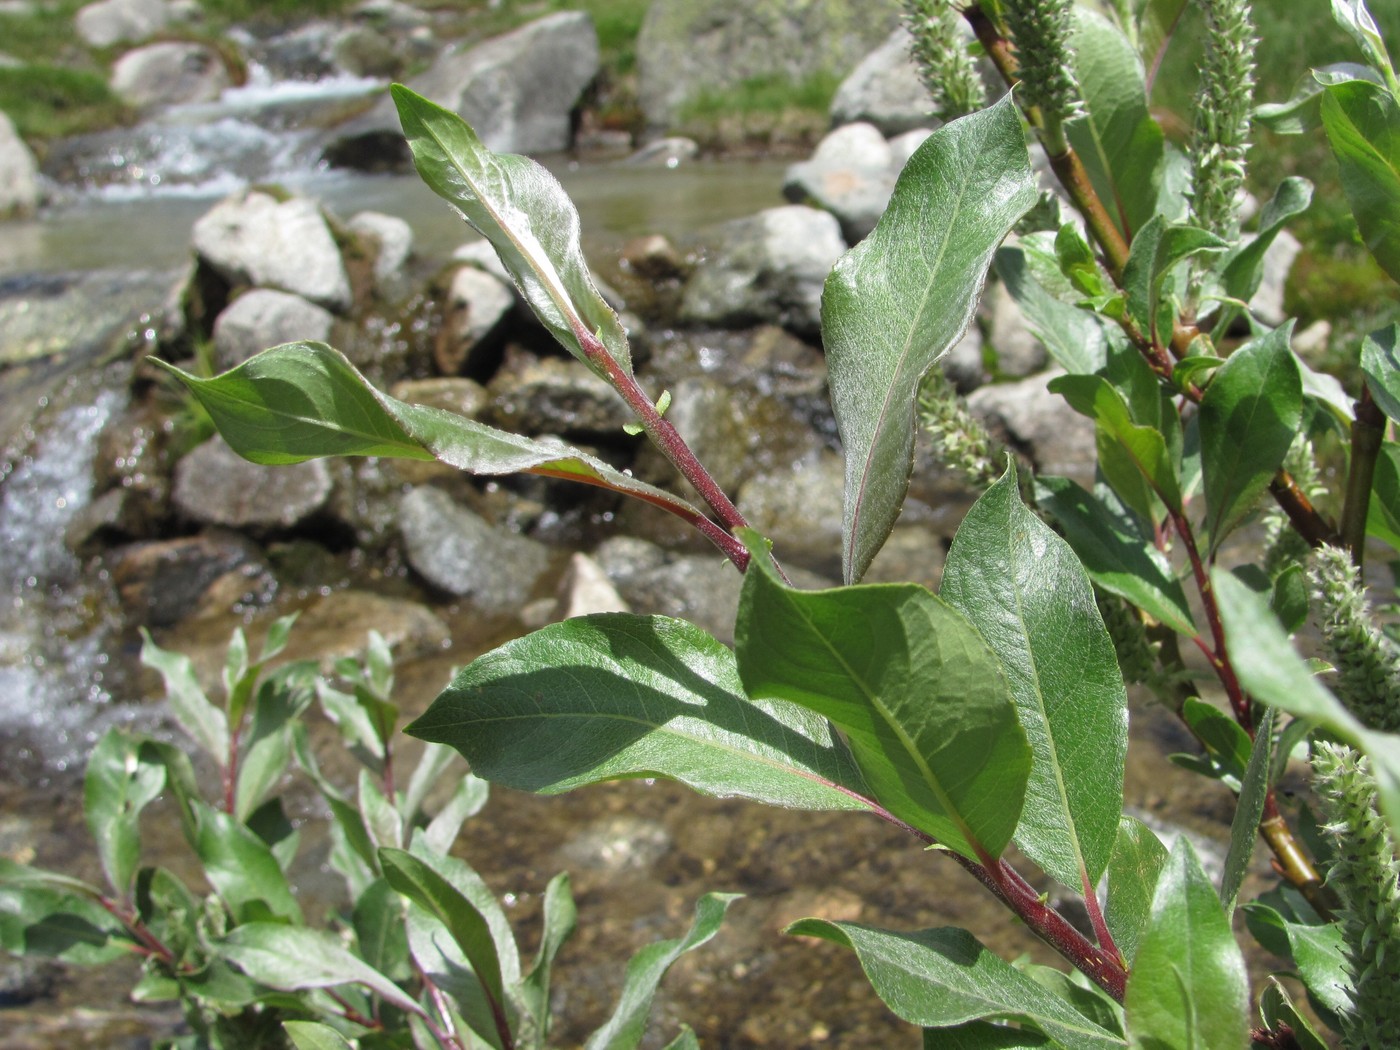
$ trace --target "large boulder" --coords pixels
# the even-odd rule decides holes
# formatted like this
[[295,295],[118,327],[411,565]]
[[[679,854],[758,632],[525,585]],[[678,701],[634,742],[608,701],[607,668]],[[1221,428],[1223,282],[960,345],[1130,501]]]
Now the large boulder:
[[166,27],[175,18],[170,5],[164,0],[100,0],[82,7],[75,15],[75,28],[80,38],[89,46],[102,48],[126,41],[145,40]]
[[31,214],[39,203],[38,167],[34,157],[6,114],[0,111],[0,219]]
[[811,337],[820,331],[820,303],[824,280],[846,248],[837,220],[829,213],[799,204],[769,209],[753,216],[722,225],[719,244],[711,257],[697,269],[685,289],[681,307],[681,319],[689,323],[737,328],[770,322]]
[[299,296],[271,289],[251,289],[219,313],[213,327],[216,366],[221,371],[234,367],[267,348],[298,340],[328,342],[334,318],[327,310]]
[[282,200],[258,189],[239,192],[216,205],[194,224],[193,243],[199,257],[230,284],[272,288],[295,294],[334,311],[346,311],[352,303],[351,287],[338,246],[316,201],[298,197]]
[[737,88],[750,79],[777,77],[797,83],[819,77],[839,79],[851,71],[862,58],[883,41],[898,22],[900,5],[894,0],[878,0],[854,5],[843,0],[712,0],[703,4],[688,0],[656,0],[649,6],[637,42],[639,97],[649,127],[670,128],[688,103],[702,94]]
[[[564,11],[544,17],[466,51],[448,50],[425,72],[407,83],[414,91],[465,117],[488,148],[503,152],[534,154],[562,151],[572,144],[572,113],[600,69],[597,35],[591,17],[583,11]],[[384,167],[387,158],[406,158],[400,125],[392,99],[386,97],[364,116],[338,129],[323,151],[332,164],[362,168]]]
[[923,84],[910,53],[912,38],[901,25],[879,47],[858,64],[840,85],[832,101],[830,113],[834,125],[862,122],[873,124],[885,135],[892,136],[917,128],[934,128],[939,123],[932,113],[933,102]]
[[217,51],[205,45],[185,42],[159,42],[135,49],[123,55],[113,66],[111,85],[114,92],[131,105],[139,107],[208,102],[216,100],[232,82],[225,65]]
[[783,192],[794,203],[810,203],[836,215],[847,242],[856,243],[871,231],[888,204],[899,170],[893,151],[882,133],[873,124],[858,122],[837,128],[824,137],[810,159],[791,165],[785,176]]

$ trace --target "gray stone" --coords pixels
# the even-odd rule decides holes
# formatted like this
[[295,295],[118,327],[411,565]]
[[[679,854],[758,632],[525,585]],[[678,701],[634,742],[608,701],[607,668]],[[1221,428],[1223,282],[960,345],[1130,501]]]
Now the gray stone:
[[841,569],[841,531],[843,516],[844,460],[834,452],[826,451],[792,464],[788,470],[759,475],[748,480],[738,492],[737,505],[751,525],[774,542],[774,552],[783,564],[793,564],[827,575],[839,576]]
[[559,850],[561,863],[572,869],[582,869],[614,876],[629,872],[643,871],[651,867],[672,849],[673,842],[665,827],[654,821],[624,813],[605,817],[587,826],[570,837]]
[[927,129],[917,129],[895,136],[888,141],[891,153],[892,165],[897,173],[901,171],[915,152],[927,139],[933,132]]
[[317,202],[296,196],[283,202],[263,191],[247,190],[225,199],[196,221],[193,231],[194,248],[200,257],[232,284],[272,288],[296,294],[336,312],[349,309],[352,299],[350,284],[339,250]]
[[0,219],[33,214],[39,203],[40,197],[37,162],[26,144],[18,134],[9,116],[0,111]]
[[618,437],[635,417],[610,385],[580,362],[571,358],[550,357],[541,359],[525,359],[520,366],[503,368],[487,387],[492,399],[487,415],[488,421],[501,429],[532,436],[554,434],[575,442]]
[[480,360],[482,351],[492,348],[515,304],[513,290],[487,271],[464,265],[454,272],[444,307],[444,321],[434,346],[434,359],[440,374],[455,375],[471,370]]
[[720,243],[710,258],[695,271],[685,289],[680,312],[683,322],[735,327],[771,322],[808,336],[820,331],[820,299],[825,278],[846,248],[837,220],[828,213],[799,204],[767,210],[749,218],[726,223],[720,229]]
[[510,614],[518,612],[534,590],[549,561],[549,549],[532,540],[491,525],[469,509],[455,503],[447,493],[432,487],[419,487],[412,490],[401,503],[399,523],[403,533],[409,564],[424,578],[443,591],[469,600],[478,611],[488,614]]
[[994,281],[988,285],[979,307],[986,322],[986,340],[994,352],[998,369],[1004,376],[1021,377],[1031,375],[1044,367],[1047,360],[1047,350],[1031,332],[1019,307],[1010,293],[1000,281]]
[[887,136],[897,135],[916,128],[935,128],[940,122],[932,113],[933,102],[920,78],[917,67],[910,54],[912,38],[902,25],[891,33],[881,45],[862,60],[840,85],[832,101],[830,112],[833,124],[840,125],[861,121],[871,123]]
[[983,386],[968,396],[968,407],[988,425],[992,432],[1010,446],[1026,452],[1037,472],[1067,476],[1091,486],[1097,455],[1093,422],[1070,408],[1063,398],[1047,390],[1047,383],[1059,372],[1051,371],[1016,382]]
[[586,554],[576,552],[571,557],[559,585],[556,598],[550,604],[549,611],[542,623],[556,622],[575,617],[614,612],[630,612],[630,608],[602,568]]
[[700,150],[698,143],[692,139],[680,136],[671,136],[652,141],[633,153],[620,163],[630,166],[675,168],[698,157]]
[[668,556],[665,550],[658,545],[637,537],[625,535],[615,535],[607,538],[595,548],[591,557],[609,579],[620,586],[625,585],[642,574],[661,567],[667,562]]
[[137,41],[146,39],[167,26],[172,19],[172,14],[166,0],[99,0],[80,9],[75,16],[75,28],[80,38],[89,46],[103,48],[126,41]]
[[218,99],[223,90],[232,83],[222,58],[213,48],[198,44],[181,42],[162,42],[152,44],[127,52],[113,66],[111,84],[112,90],[132,106],[143,107],[210,102]]
[[362,211],[353,216],[347,224],[352,232],[372,240],[377,248],[373,270],[377,289],[384,291],[396,291],[402,281],[402,269],[413,252],[413,231],[409,223],[400,217],[373,211]]
[[1317,320],[1305,328],[1295,333],[1292,338],[1292,346],[1295,352],[1306,359],[1313,360],[1325,352],[1331,340],[1332,326],[1327,320]]
[[428,26],[431,20],[429,15],[415,7],[400,0],[363,0],[353,8],[354,17],[358,20],[385,30],[397,32],[407,32]]
[[105,270],[63,274],[32,275],[0,281],[0,366],[52,356],[77,357],[87,353],[98,354],[128,343],[131,333],[157,328],[166,303],[178,292],[184,274],[171,272],[133,270]]
[[686,261],[677,249],[664,235],[650,234],[634,238],[624,245],[620,254],[620,262],[626,270],[652,281],[661,281],[682,276],[688,269]]
[[870,123],[853,123],[838,128],[824,137],[810,159],[790,166],[785,176],[783,190],[785,197],[797,203],[809,203],[832,212],[840,222],[842,234],[849,243],[856,243],[872,230],[888,203],[898,173],[890,147],[882,133]]
[[240,364],[261,351],[285,343],[301,340],[327,342],[335,319],[327,310],[299,296],[271,289],[255,288],[240,296],[218,315],[213,327],[213,335],[217,368],[222,371]]
[[289,530],[323,510],[332,492],[332,480],[325,462],[319,459],[286,466],[263,466],[249,462],[234,453],[221,438],[204,442],[176,464],[172,494],[175,507],[195,522],[260,531]]
[[391,40],[382,33],[366,24],[343,28],[330,43],[330,56],[333,66],[341,72],[360,77],[394,78],[400,75],[406,63]]
[[443,377],[421,380],[407,380],[394,385],[390,392],[393,397],[406,402],[445,410],[470,418],[476,418],[490,400],[485,388],[474,380],[458,377]]
[[959,393],[966,394],[987,382],[989,378],[983,358],[983,337],[979,327],[974,322],[941,361],[944,371]]
[[282,660],[313,660],[328,673],[337,661],[345,658],[362,659],[367,649],[369,631],[377,631],[393,651],[397,660],[410,660],[440,653],[450,642],[449,630],[432,610],[418,603],[357,590],[335,590],[300,613]]
[[896,525],[881,547],[861,581],[865,583],[917,583],[935,592],[940,584],[946,554],[942,538],[936,529],[923,524],[905,524],[901,522]]
[[465,262],[492,275],[515,292],[515,287],[512,277],[501,261],[499,255],[491,244],[483,238],[460,245],[453,251],[452,256],[454,260]]
[[232,604],[259,606],[277,590],[269,566],[256,545],[236,534],[214,530],[197,536],[133,544],[113,550],[105,557],[115,588],[133,621],[155,628],[169,627],[207,615],[225,615]]
[[1283,323],[1288,316],[1284,308],[1285,286],[1288,274],[1303,245],[1287,230],[1282,230],[1264,253],[1262,273],[1260,285],[1249,301],[1250,312],[1263,324],[1274,327]]
[[854,4],[839,0],[712,0],[703,4],[688,0],[656,0],[648,8],[637,42],[639,100],[650,128],[671,128],[688,103],[704,93],[724,92],[755,78],[774,78],[799,83],[818,76],[844,78],[864,56],[885,39],[898,22],[899,4],[891,0]]
[[619,593],[634,609],[684,619],[704,629],[726,644],[732,644],[735,618],[742,578],[717,551],[712,554],[683,555],[656,567],[636,572],[626,579],[617,581]]

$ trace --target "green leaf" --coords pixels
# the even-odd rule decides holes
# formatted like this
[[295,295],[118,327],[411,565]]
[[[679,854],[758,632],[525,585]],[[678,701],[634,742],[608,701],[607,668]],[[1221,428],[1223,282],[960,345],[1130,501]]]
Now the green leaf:
[[1237,349],[1214,375],[1204,394],[1199,413],[1204,489],[1207,508],[1206,522],[1212,554],[1235,526],[1248,514],[1279,468],[1297,434],[1303,411],[1301,379],[1289,341],[1293,325],[1291,320],[1279,328]]
[[443,745],[426,744],[406,788],[399,793],[397,804],[403,819],[411,825],[419,815],[428,794],[457,757],[453,750]]
[[626,334],[619,319],[594,286],[580,245],[580,225],[577,211],[558,181],[544,168],[526,157],[493,152],[485,147],[470,126],[454,113],[438,106],[397,83],[390,88],[418,171],[427,186],[454,206],[465,220],[492,244],[527,302],[549,331],[568,351],[606,379],[608,373],[584,351],[584,343],[600,342],[622,373],[631,370]]
[[1051,357],[1068,372],[1075,374],[1090,374],[1103,369],[1107,359],[1107,346],[1114,337],[1094,313],[1055,298],[1037,277],[1032,267],[1023,239],[1022,244],[1002,246],[995,254],[995,264],[998,275],[1016,302],[1032,332],[1045,346]]
[[1285,920],[1283,926],[1288,938],[1291,955],[1300,978],[1314,997],[1335,1014],[1344,1015],[1353,1011],[1353,986],[1343,930],[1340,924],[1306,925]]
[[1130,41],[1106,18],[1084,8],[1075,9],[1071,45],[1075,58],[1075,77],[1080,87],[1084,106],[1082,114],[1066,124],[1069,142],[1083,163],[1093,185],[1121,232],[1129,239],[1156,213],[1164,160],[1164,134],[1150,114],[1142,62]]
[[1221,773],[1234,779],[1236,783],[1242,780],[1251,755],[1252,743],[1247,733],[1233,718],[1216,707],[1195,697],[1187,697],[1183,705],[1182,717],[1191,732],[1205,747],[1213,764]]
[[405,930],[405,906],[402,898],[384,878],[378,878],[354,900],[352,920],[360,956],[372,967],[394,980],[404,980],[409,977],[407,936]]
[[1026,508],[1020,497],[1015,467],[1009,461],[1006,473],[977,500],[960,525],[944,567],[940,596],[969,619],[999,658],[1034,757],[1015,842],[1042,869],[1071,890],[1091,892],[1108,864],[1117,834],[1123,799],[1123,774],[1127,748],[1127,698],[1116,654],[1097,608],[1092,586],[1069,545]]
[[1400,107],[1387,90],[1362,79],[1328,85],[1323,94],[1321,105],[1322,122],[1339,167],[1342,184],[1366,246],[1391,279],[1400,280]]
[[351,1044],[336,1030],[327,1025],[315,1022],[301,1021],[284,1021],[282,1026],[296,1050],[352,1050]]
[[468,772],[461,779],[449,800],[428,824],[423,833],[430,847],[436,852],[447,853],[460,831],[463,822],[481,811],[489,797],[489,782]]
[[468,961],[489,998],[503,1012],[505,997],[501,964],[492,932],[486,918],[476,906],[446,878],[422,859],[404,850],[384,848],[379,851],[380,863],[391,886],[415,903],[427,910],[444,925]]
[[161,794],[167,780],[164,766],[142,757],[142,739],[113,727],[102,737],[89,757],[84,784],[84,815],[108,881],[119,899],[127,899],[140,857],[139,819],[142,809]]
[[1150,923],[1152,903],[1160,874],[1168,858],[1168,852],[1155,833],[1138,819],[1126,815],[1120,818],[1119,832],[1108,870],[1108,887],[1105,917],[1118,948],[1130,965],[1134,962],[1138,946]]
[[1380,807],[1393,832],[1400,831],[1400,735],[1370,730],[1357,720],[1342,703],[1318,682],[1308,665],[1295,651],[1262,599],[1228,573],[1217,571],[1211,575],[1226,633],[1226,648],[1242,686],[1258,700],[1301,718],[1313,720],[1337,738],[1369,755],[1377,783]]
[[1085,1050],[1124,1046],[1123,1039],[1093,1023],[1072,1006],[985,948],[968,931],[949,927],[905,933],[874,928],[860,924],[808,918],[795,923],[785,931],[792,935],[819,937],[853,949],[877,994],[898,1017],[908,1022],[935,1029],[951,1028],[980,1019],[1006,1019],[1030,1023],[1060,1044]]
[[242,823],[202,802],[194,801],[193,805],[198,821],[195,846],[209,882],[239,921],[249,921],[264,911],[290,922],[301,922],[301,912],[284,874],[269,847]]
[[[1176,467],[1162,432],[1155,427],[1138,425],[1134,422],[1123,396],[1106,378],[1096,375],[1064,375],[1051,380],[1048,389],[1065,397],[1072,408],[1096,421],[1101,470],[1121,497],[1140,476],[1170,509],[1181,512],[1182,500]],[[1120,462],[1106,457],[1108,451],[1122,452],[1121,468],[1114,465]],[[1133,506],[1145,518],[1152,518],[1145,508]]]
[[1258,722],[1252,750],[1241,783],[1241,789],[1231,827],[1230,846],[1225,860],[1219,897],[1228,914],[1233,911],[1240,888],[1246,875],[1258,836],[1259,821],[1262,817],[1267,794],[1271,786],[1270,778],[1273,737],[1276,709],[1270,708]]
[[1302,177],[1290,176],[1281,182],[1274,195],[1261,211],[1256,235],[1233,249],[1223,258],[1219,267],[1223,291],[1227,296],[1247,302],[1256,292],[1262,279],[1265,254],[1289,220],[1305,211],[1312,204],[1313,184]]
[[12,954],[54,958],[81,966],[108,964],[118,959],[130,958],[136,946],[127,929],[97,902],[95,890],[79,882],[77,892],[71,892],[61,877],[0,858],[0,947]]
[[1136,952],[1124,999],[1131,1046],[1145,1050],[1221,1050],[1247,1046],[1249,998],[1244,961],[1216,891],[1205,874],[1186,836],[1180,836],[1157,882],[1150,921]]
[[1395,549],[1400,550],[1400,444],[1390,441],[1383,441],[1377,458],[1373,475],[1372,494],[1368,509],[1367,534],[1383,541]]
[[361,455],[438,461],[475,475],[500,475],[525,472],[588,483],[632,496],[693,520],[700,512],[685,500],[638,481],[577,450],[554,442],[538,441],[494,429],[451,412],[407,404],[375,390],[342,354],[323,343],[299,342],[273,348],[216,377],[205,379],[162,365],[184,383],[208,411],[224,439],[237,453],[254,462],[273,465],[294,463],[321,456]]
[[862,779],[824,720],[788,702],[747,700],[735,667],[734,654],[700,629],[677,619],[605,613],[556,623],[494,650],[463,669],[423,716],[407,728],[409,734],[458,747],[479,776],[522,790],[552,794],[613,778],[667,776],[706,794],[743,797],[773,805],[819,810],[861,808]]
[[1123,276],[1128,312],[1144,335],[1155,340],[1168,341],[1171,333],[1159,331],[1159,310],[1172,270],[1184,260],[1200,255],[1225,251],[1229,246],[1227,242],[1207,231],[1186,225],[1170,223],[1156,214],[1134,236]]
[[154,643],[148,631],[141,628],[143,642],[140,659],[143,665],[157,670],[162,676],[171,713],[185,733],[220,765],[228,761],[228,729],[224,713],[209,702],[195,675],[192,661],[183,654],[163,650]]
[[1121,597],[1173,629],[1189,636],[1197,633],[1184,592],[1166,557],[1141,531],[1136,521],[1123,508],[1110,506],[1069,479],[1046,475],[1035,478],[1037,504],[1056,519],[1089,577],[1102,588]]
[[701,1050],[700,1044],[692,1029],[688,1026],[682,1024],[682,1031],[676,1038],[666,1045],[665,1050]]
[[805,592],[783,585],[751,532],[744,538],[755,554],[744,580],[736,625],[737,664],[745,689],[755,697],[778,697],[805,706],[841,728],[876,800],[896,816],[965,856],[981,862],[999,855],[1009,841],[1021,811],[1032,757],[997,657],[959,611],[918,585],[865,585]]
[[642,949],[629,960],[619,1001],[608,1021],[590,1036],[584,1050],[634,1050],[641,1042],[655,992],[670,966],[684,954],[706,943],[717,933],[728,907],[741,894],[707,893],[697,901],[694,920],[688,932],[680,939],[657,942]]
[[892,529],[907,491],[912,462],[916,400],[921,378],[957,341],[969,326],[995,248],[1037,197],[1018,115],[1011,98],[1006,97],[991,107],[949,123],[931,135],[909,160],[896,184],[889,205],[872,233],[842,257],[826,280],[822,305],[822,326],[833,405],[847,461],[843,527],[843,569],[846,582],[859,580]]
[[1391,421],[1400,420],[1400,324],[1393,324],[1368,334],[1363,341],[1361,352],[1361,366],[1368,387],[1376,403]]
[[245,821],[283,777],[291,758],[289,723],[303,713],[313,696],[316,666],[313,662],[284,666],[262,683],[257,691],[252,725],[242,743],[235,794],[234,817]]
[[550,1028],[550,985],[553,965],[559,952],[573,934],[577,924],[577,910],[572,896],[570,879],[567,873],[560,873],[551,880],[546,888],[543,904],[543,927],[540,943],[533,966],[522,982],[521,995],[534,1019],[541,1046],[546,1042]]
[[1271,975],[1265,988],[1260,997],[1260,1015],[1264,1026],[1275,1030],[1284,1024],[1290,1028],[1300,1050],[1329,1050],[1328,1044],[1315,1031],[1310,1020],[1297,1010],[1278,979]]
[[236,927],[218,944],[222,953],[253,979],[270,987],[286,991],[354,985],[364,986],[388,1002],[411,1013],[421,1012],[419,1006],[390,980],[350,952],[339,938],[331,933],[299,925],[265,922],[253,922]]
[[1312,132],[1322,127],[1320,107],[1321,95],[1327,86],[1354,80],[1364,80],[1383,86],[1385,81],[1380,72],[1360,63],[1338,62],[1311,69],[1300,78],[1290,98],[1282,102],[1260,105],[1254,110],[1253,121],[1278,135],[1298,135]]

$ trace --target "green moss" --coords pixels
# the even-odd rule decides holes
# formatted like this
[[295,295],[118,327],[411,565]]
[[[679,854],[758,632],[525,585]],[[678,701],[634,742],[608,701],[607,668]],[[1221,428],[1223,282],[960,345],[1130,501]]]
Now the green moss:
[[41,65],[0,68],[0,108],[12,118],[20,134],[26,139],[34,141],[107,128],[128,121],[132,115],[128,107],[110,91],[104,78],[95,73]]
[[749,78],[732,88],[704,91],[684,105],[679,114],[682,122],[711,120],[728,115],[776,114],[788,110],[802,110],[826,113],[841,81],[835,74],[820,73],[798,81],[777,75],[767,75]]

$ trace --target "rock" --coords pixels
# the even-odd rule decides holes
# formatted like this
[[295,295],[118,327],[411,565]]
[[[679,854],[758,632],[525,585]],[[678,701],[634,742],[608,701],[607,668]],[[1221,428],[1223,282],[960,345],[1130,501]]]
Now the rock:
[[674,168],[685,162],[692,161],[698,157],[700,150],[698,143],[688,137],[672,136],[652,141],[627,157],[621,163],[629,166]]
[[913,155],[933,132],[927,129],[916,129],[893,137],[889,141],[893,167],[897,176],[903,169]]
[[612,582],[620,586],[625,586],[642,574],[667,564],[668,553],[658,545],[630,535],[614,535],[606,539],[594,549],[592,559]]
[[215,101],[231,83],[227,68],[217,51],[205,45],[181,42],[163,42],[149,45],[127,52],[112,66],[111,89],[132,106],[147,107],[208,102]]
[[288,660],[314,659],[326,673],[342,658],[362,659],[366,650],[370,631],[377,631],[390,646],[397,660],[410,660],[441,652],[450,642],[449,631],[440,618],[423,604],[357,590],[338,590],[330,593],[301,613],[281,659]]
[[[566,150],[572,143],[572,114],[586,88],[594,81],[600,68],[597,36],[591,17],[583,11],[563,11],[536,20],[466,51],[448,50],[425,72],[407,83],[413,90],[464,117],[487,146],[495,151],[532,154]],[[373,169],[383,166],[386,157],[407,158],[395,105],[387,96],[364,116],[348,123],[332,135],[322,153],[334,165]]]
[[1020,378],[1030,375],[1045,367],[1047,354],[1043,345],[1031,332],[1019,307],[1010,293],[999,280],[988,284],[979,308],[986,321],[986,342],[992,347],[1000,374]]
[[165,0],[100,0],[80,8],[75,16],[75,28],[80,38],[90,47],[103,48],[125,41],[137,41],[146,39],[163,29],[172,21],[172,13]]
[[429,26],[431,20],[429,15],[415,7],[400,0],[363,0],[353,8],[353,14],[356,20],[383,30],[405,33]]
[[784,565],[793,564],[827,575],[839,577],[841,570],[841,527],[843,516],[844,460],[834,452],[823,452],[792,464],[788,470],[758,475],[748,480],[738,492],[737,505],[751,526],[774,542],[774,553]]
[[665,827],[654,821],[626,814],[618,814],[605,817],[587,826],[570,837],[560,848],[560,862],[570,868],[603,873],[611,876],[648,869],[672,849],[673,842]]
[[16,130],[13,123],[7,114],[0,112],[0,219],[28,216],[34,212],[40,201],[37,163],[34,156]]
[[917,67],[910,54],[912,39],[904,27],[900,26],[875,50],[865,57],[838,87],[830,108],[832,123],[837,126],[857,122],[869,122],[887,136],[893,136],[918,128],[934,128],[941,122],[932,113],[933,102],[919,75]]
[[649,128],[671,128],[688,103],[704,93],[714,94],[739,87],[746,79],[771,78],[799,83],[819,77],[843,77],[890,33],[898,21],[899,4],[890,0],[853,5],[840,0],[809,0],[800,4],[785,0],[713,0],[704,4],[686,0],[656,0],[648,8],[637,42],[639,100]]
[[440,373],[451,376],[467,372],[483,372],[484,352],[496,349],[507,318],[516,302],[512,289],[490,273],[472,266],[462,266],[454,272],[444,306],[444,321],[434,344],[434,360]]
[[376,288],[382,292],[396,293],[403,283],[402,271],[413,251],[413,229],[403,218],[379,212],[363,211],[351,217],[347,225],[351,231],[374,242],[376,250],[373,270]]
[[338,29],[337,25],[326,21],[317,20],[305,22],[286,32],[250,42],[249,57],[265,68],[276,79],[312,81],[332,76],[336,73],[331,57],[332,44]]
[[17,276],[0,279],[0,366],[55,356],[74,357],[87,353],[99,354],[128,345],[131,337],[158,325],[166,304],[177,290],[185,274],[132,269]]
[[823,138],[810,159],[790,166],[785,176],[783,190],[785,197],[795,203],[809,203],[832,212],[840,222],[843,235],[849,244],[857,242],[871,231],[888,204],[898,172],[890,146],[877,128],[870,123],[853,123],[836,129]]
[[332,482],[327,464],[320,459],[284,466],[259,466],[240,457],[220,438],[203,443],[181,459],[175,467],[172,495],[176,508],[187,517],[199,523],[262,531],[291,529],[324,509],[331,494]]
[[271,289],[255,288],[240,296],[218,315],[213,327],[216,366],[220,372],[234,367],[263,350],[285,343],[301,340],[327,342],[335,319],[330,312],[299,296]]
[[1091,486],[1097,456],[1093,423],[1070,408],[1063,398],[1047,390],[1047,383],[1057,372],[1047,372],[1017,382],[982,386],[968,397],[968,407],[1011,447],[1025,451],[1039,473],[1067,476]]
[[1250,312],[1263,324],[1274,327],[1283,323],[1288,316],[1284,308],[1284,295],[1287,276],[1302,246],[1295,236],[1287,230],[1281,230],[1264,254],[1263,270],[1259,287],[1249,301]]
[[983,358],[983,337],[980,329],[974,322],[942,360],[941,365],[956,390],[964,395],[987,382],[989,378]]
[[452,256],[454,260],[465,262],[494,276],[518,295],[512,277],[501,261],[499,255],[491,244],[483,238],[461,245],[453,251]]
[[659,566],[630,574],[628,578],[615,581],[623,598],[636,610],[684,619],[704,629],[726,644],[732,644],[734,624],[742,578],[718,552],[695,555],[682,555]]
[[390,391],[392,396],[407,403],[442,409],[470,418],[476,418],[489,402],[489,396],[484,386],[473,380],[457,377],[444,377],[421,380],[410,380],[395,384]]
[[8,956],[0,962],[0,1008],[11,1008],[53,997],[63,975],[63,968],[56,960],[34,956]]
[[682,277],[688,269],[686,262],[674,245],[665,237],[659,234],[651,234],[631,239],[623,247],[620,254],[621,265],[628,271],[651,281],[662,281]]
[[225,199],[196,221],[193,231],[194,248],[201,258],[231,284],[271,288],[296,294],[335,312],[346,311],[352,304],[350,283],[338,247],[316,201],[297,196],[283,201],[261,190],[246,190]]
[[1305,359],[1314,360],[1326,351],[1330,341],[1332,332],[1332,325],[1327,320],[1317,320],[1292,336],[1292,346],[1295,352]]
[[112,550],[105,556],[112,580],[132,621],[156,628],[169,627],[207,615],[225,615],[232,604],[256,607],[265,604],[276,591],[276,581],[257,546],[237,534],[214,530],[204,534],[168,540],[137,543]]
[[571,441],[589,441],[601,438],[615,439],[622,435],[624,426],[636,418],[606,381],[572,358],[549,357],[541,359],[526,359],[517,367],[504,367],[487,387],[492,399],[486,414],[487,421],[500,429],[531,436],[554,434]]
[[846,248],[837,220],[827,212],[799,205],[768,209],[750,218],[731,221],[720,228],[720,243],[711,257],[696,270],[685,288],[680,311],[682,320],[693,324],[738,327],[771,322],[812,337],[820,331],[820,302],[824,280]]
[[409,563],[420,575],[442,591],[468,599],[478,611],[488,614],[514,614],[526,603],[551,559],[547,548],[531,539],[495,527],[439,489],[425,486],[413,489],[402,501],[399,522],[404,538]]
[[402,73],[405,63],[390,39],[369,25],[349,26],[334,37],[329,48],[332,65],[340,72],[359,77],[396,78]]
[[533,628],[571,618],[609,612],[629,612],[630,608],[602,568],[592,558],[582,553],[576,553],[571,556],[554,598],[542,600],[539,616],[527,624]]
[[861,581],[865,583],[891,583],[914,582],[936,592],[939,585],[946,554],[943,541],[937,530],[923,524],[905,524],[901,522],[897,524],[880,549]]

